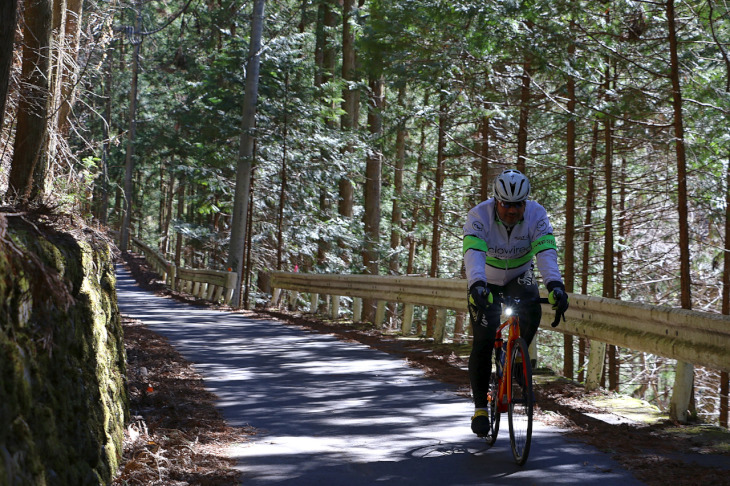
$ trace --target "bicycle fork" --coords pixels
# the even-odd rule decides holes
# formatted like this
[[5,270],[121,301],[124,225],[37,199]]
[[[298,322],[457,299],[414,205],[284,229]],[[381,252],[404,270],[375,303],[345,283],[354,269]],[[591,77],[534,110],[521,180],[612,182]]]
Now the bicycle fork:
[[[507,346],[499,346],[494,349],[500,349],[502,361],[502,375],[499,381],[499,389],[498,396],[501,397],[501,403],[498,404],[498,412],[507,412],[509,408],[509,404],[513,402],[511,381],[514,377],[513,375],[514,371],[521,372],[512,368],[512,361],[513,345],[519,337],[519,328],[513,318],[508,326],[510,338],[507,341]],[[522,356],[517,356],[514,365],[520,366],[524,366]],[[499,331],[496,342],[503,342]],[[516,338],[512,338],[512,333],[516,333]],[[493,397],[493,400],[498,397]]]

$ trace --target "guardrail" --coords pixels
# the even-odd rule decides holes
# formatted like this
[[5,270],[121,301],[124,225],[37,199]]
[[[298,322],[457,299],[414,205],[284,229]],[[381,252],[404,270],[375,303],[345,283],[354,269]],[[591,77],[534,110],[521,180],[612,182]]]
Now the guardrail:
[[[410,333],[415,305],[424,305],[438,308],[434,337],[437,342],[443,341],[445,331],[446,309],[455,309],[466,312],[466,285],[464,281],[420,277],[310,274],[283,272],[272,272],[272,302],[278,302],[281,289],[310,293],[311,301],[310,309],[316,309],[320,294],[330,296],[331,312],[334,318],[338,317],[340,296],[349,296],[354,298],[353,309],[353,321],[360,321],[363,297],[378,300],[378,304],[375,319],[376,325],[382,325],[385,315],[385,306],[387,302],[405,303],[402,319],[402,329],[404,334]],[[294,302],[297,296],[292,294],[289,299]]]
[[221,302],[230,305],[232,300],[237,278],[237,274],[233,272],[203,269],[191,269],[182,267],[178,268],[175,264],[167,261],[159,251],[150,247],[137,237],[131,237],[132,244],[144,254],[146,259],[151,266],[173,290],[188,293],[196,297],[215,302]]
[[[586,384],[586,388],[595,388],[600,377],[606,344],[611,344],[717,370],[730,372],[730,316],[574,294],[570,294],[570,307],[566,314],[566,321],[555,329],[543,322],[543,329],[587,338],[599,345],[591,347]],[[446,309],[466,312],[466,280],[400,276],[344,275],[310,274],[283,272],[272,272],[272,303],[278,303],[282,290],[290,290],[290,301],[295,307],[300,292],[310,294],[310,309],[317,310],[321,294],[328,297],[330,312],[334,318],[338,318],[341,296],[353,297],[353,322],[361,320],[362,298],[377,300],[376,326],[384,322],[386,303],[403,303],[402,330],[405,335],[410,333],[415,305],[437,308],[437,317],[433,335],[435,342],[442,342],[445,336]],[[142,251],[152,266],[173,289],[191,293],[198,297],[230,304],[236,280],[235,272],[177,268],[159,253],[134,236],[131,242]],[[675,381],[674,395],[688,397],[693,382],[684,379]],[[549,305],[543,304],[545,320],[551,320],[553,314]]]
[[[621,301],[570,293],[570,307],[566,314],[566,321],[554,329],[545,321],[542,328],[649,353],[723,371],[730,371],[730,316]],[[377,324],[382,323],[383,310],[387,301],[404,303],[404,332],[410,331],[414,305],[466,311],[467,282],[462,279],[435,279],[419,277],[403,277],[360,275],[333,275],[272,272],[273,301],[276,302],[282,289],[311,293],[313,302],[317,302],[320,294],[331,295],[331,302],[339,302],[340,295],[356,298],[353,308],[353,320],[359,321],[358,300],[363,298],[378,299]],[[549,305],[543,304],[544,320],[552,319],[553,313]],[[443,324],[438,322],[434,337],[438,341],[443,338]],[[445,312],[440,312],[440,320],[445,318]]]

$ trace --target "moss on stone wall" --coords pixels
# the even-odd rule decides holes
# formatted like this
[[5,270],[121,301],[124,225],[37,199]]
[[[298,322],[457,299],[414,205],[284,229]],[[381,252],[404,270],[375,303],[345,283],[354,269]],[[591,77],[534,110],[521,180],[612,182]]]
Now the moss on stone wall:
[[8,218],[7,233],[0,233],[0,484],[19,485],[92,485],[109,484],[121,458],[124,423],[128,415],[128,403],[122,329],[116,303],[114,270],[110,250],[104,241],[89,234],[78,236],[44,229],[42,235],[36,227],[16,218]]

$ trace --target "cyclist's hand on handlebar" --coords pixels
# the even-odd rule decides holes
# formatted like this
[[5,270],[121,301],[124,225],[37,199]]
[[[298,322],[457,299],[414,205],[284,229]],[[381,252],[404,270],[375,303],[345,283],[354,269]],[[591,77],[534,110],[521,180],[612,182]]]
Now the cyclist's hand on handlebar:
[[569,306],[569,301],[568,296],[562,284],[557,284],[550,292],[548,298],[549,303],[552,304],[552,309],[556,311],[556,318],[552,325],[554,328],[558,325],[560,317],[562,316],[564,321],[564,314]]
[[484,311],[493,303],[493,296],[483,281],[477,281],[469,288],[469,302],[477,308]]
[[568,309],[569,305],[569,301],[567,293],[563,289],[559,288],[555,288],[554,290],[550,292],[548,299],[551,305],[552,303],[552,309],[562,314]]

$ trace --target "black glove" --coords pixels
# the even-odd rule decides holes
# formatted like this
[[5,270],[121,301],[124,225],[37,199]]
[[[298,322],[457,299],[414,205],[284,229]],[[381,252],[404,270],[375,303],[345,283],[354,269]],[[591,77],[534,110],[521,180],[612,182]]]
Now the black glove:
[[489,305],[493,303],[493,296],[483,281],[477,281],[469,288],[469,303],[475,306],[478,310],[486,311]]
[[553,284],[548,297],[549,304],[552,304],[552,309],[556,311],[556,319],[553,324],[553,327],[557,327],[561,315],[565,321],[564,314],[569,306],[569,301],[568,296],[563,285],[558,283],[554,285]]

